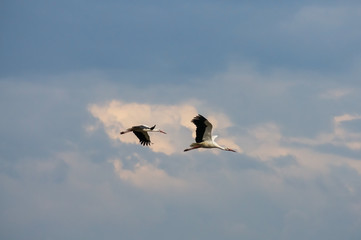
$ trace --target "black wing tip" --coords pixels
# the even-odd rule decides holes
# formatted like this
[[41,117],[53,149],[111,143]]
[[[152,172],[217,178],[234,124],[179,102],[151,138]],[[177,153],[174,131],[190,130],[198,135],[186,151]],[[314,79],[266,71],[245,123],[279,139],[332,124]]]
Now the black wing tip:
[[151,127],[150,130],[152,130],[157,126],[155,125]]
[[151,142],[149,141],[150,142],[144,141],[140,141],[140,144],[144,146],[150,146]]
[[141,145],[146,146],[150,145],[151,142],[147,133],[145,132],[137,131],[133,131],[133,132],[137,137],[138,138]]
[[207,120],[203,115],[199,114],[193,118],[191,122],[195,124],[197,121],[202,121],[203,122]]
[[200,114],[196,115],[192,120],[193,122],[193,120],[197,120],[201,118],[202,118],[204,117]]

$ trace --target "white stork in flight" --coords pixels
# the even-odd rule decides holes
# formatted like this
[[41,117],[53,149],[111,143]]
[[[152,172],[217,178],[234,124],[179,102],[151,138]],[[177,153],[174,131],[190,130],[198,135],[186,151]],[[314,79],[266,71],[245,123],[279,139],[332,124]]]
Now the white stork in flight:
[[150,127],[146,125],[137,125],[139,126],[134,126],[125,130],[125,131],[120,132],[120,134],[124,134],[129,132],[133,132],[137,137],[142,145],[145,146],[149,146],[151,143],[150,138],[148,134],[148,132],[159,132],[165,134],[167,133],[163,131],[154,127],[157,125]]
[[184,150],[185,152],[191,150],[201,148],[217,148],[225,151],[229,151],[236,152],[235,150],[225,147],[223,147],[219,145],[214,141],[217,136],[216,135],[212,136],[212,125],[206,118],[199,114],[197,116],[193,118],[191,122],[195,124],[196,126],[196,136],[195,140],[196,142],[191,144],[190,146],[191,147]]

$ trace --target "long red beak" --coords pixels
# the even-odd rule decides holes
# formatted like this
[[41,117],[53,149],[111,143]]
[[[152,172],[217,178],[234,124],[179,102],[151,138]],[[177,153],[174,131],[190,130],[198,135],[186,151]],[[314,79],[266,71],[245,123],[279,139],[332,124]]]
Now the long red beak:
[[236,152],[235,150],[228,148],[225,150],[229,151]]
[[167,133],[161,130],[158,131],[164,134],[165,134]]

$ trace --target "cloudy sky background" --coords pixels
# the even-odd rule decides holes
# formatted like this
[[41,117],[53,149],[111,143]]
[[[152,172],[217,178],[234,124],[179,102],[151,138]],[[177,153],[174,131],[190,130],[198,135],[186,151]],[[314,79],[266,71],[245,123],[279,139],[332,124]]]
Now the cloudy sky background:
[[[266,1],[106,1],[5,1],[0,3],[0,151],[0,239],[276,239],[361,239],[361,34],[361,4],[356,1],[283,1],[275,3]],[[219,144],[237,149],[237,153],[210,150],[183,152],[194,140],[194,127],[190,121],[199,112],[212,121]],[[120,136],[119,131],[136,124],[156,125],[169,134],[152,134],[153,146],[142,147],[133,134]]]

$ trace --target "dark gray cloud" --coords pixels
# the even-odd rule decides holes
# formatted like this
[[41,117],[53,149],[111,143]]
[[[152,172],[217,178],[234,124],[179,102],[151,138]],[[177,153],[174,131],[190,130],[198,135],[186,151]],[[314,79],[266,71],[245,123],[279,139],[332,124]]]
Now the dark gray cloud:
[[[345,71],[360,54],[360,48],[355,46],[361,36],[355,24],[360,17],[355,4],[332,5],[323,3],[317,4],[282,3],[278,6],[267,3],[235,2],[222,3],[205,1],[195,3],[185,2],[166,3],[161,1],[150,4],[145,2],[107,1],[101,4],[91,1],[70,1],[54,2],[38,1],[30,3],[22,1],[5,1],[3,9],[1,28],[1,75],[54,73],[93,69],[138,71],[148,71],[189,76],[208,75],[225,69],[230,62],[247,60],[257,63],[261,69],[266,70],[275,67],[306,70],[333,70],[333,72]],[[158,82],[157,77],[147,81]]]

